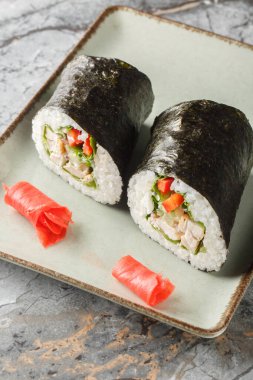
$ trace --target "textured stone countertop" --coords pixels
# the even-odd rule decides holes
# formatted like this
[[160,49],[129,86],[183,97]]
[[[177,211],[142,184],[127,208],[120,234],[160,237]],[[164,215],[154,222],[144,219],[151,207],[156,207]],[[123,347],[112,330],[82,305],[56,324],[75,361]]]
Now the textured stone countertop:
[[[234,316],[230,325],[224,334],[212,340],[202,339],[147,318],[139,314],[77,289],[28,270],[0,261],[0,379],[48,379],[53,378],[63,380],[126,379],[194,379],[253,380],[253,283],[249,288]],[[78,40],[87,27],[97,16],[102,9],[114,3],[107,0],[0,0],[0,131],[9,124]],[[132,6],[253,44],[253,1],[185,1],[125,0],[117,3]]]

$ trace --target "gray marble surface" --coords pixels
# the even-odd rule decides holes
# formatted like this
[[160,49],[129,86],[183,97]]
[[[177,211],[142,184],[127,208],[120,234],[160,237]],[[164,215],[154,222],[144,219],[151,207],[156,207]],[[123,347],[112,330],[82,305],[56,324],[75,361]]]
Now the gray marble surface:
[[[211,379],[248,380],[253,379],[253,286],[251,285],[238,308],[228,329],[223,335],[212,340],[207,340],[196,337],[152,320],[102,299],[46,277],[4,262],[0,262],[0,379],[48,379],[53,378],[62,380],[97,379],[145,379],[149,380],[162,379]],[[105,0],[51,0],[0,0],[0,130],[4,130],[58,65],[66,54],[78,40],[87,27],[105,7],[115,3]],[[118,1],[119,4],[130,5],[144,10],[253,44],[253,1],[179,1],[132,0],[134,1]]]

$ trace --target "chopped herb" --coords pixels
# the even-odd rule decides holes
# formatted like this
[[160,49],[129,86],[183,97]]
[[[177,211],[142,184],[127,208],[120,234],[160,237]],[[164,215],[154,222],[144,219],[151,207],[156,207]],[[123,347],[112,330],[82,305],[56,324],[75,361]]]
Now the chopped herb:
[[77,146],[73,147],[71,147],[69,146],[68,148],[70,152],[71,153],[75,155],[78,159],[81,162],[85,164],[89,167],[92,167],[93,163],[92,161],[93,155],[89,156],[90,157],[85,156],[83,152],[82,147]]
[[74,154],[79,160],[80,162],[84,162],[85,164],[86,159],[82,151],[82,148],[78,146],[74,146],[74,147],[69,146],[68,148],[70,153]]
[[50,152],[47,139],[46,132],[47,134],[47,129],[49,129],[53,132],[50,126],[46,124],[44,126],[43,134],[42,139],[43,137],[43,144],[46,151],[49,156],[51,152]]
[[90,146],[92,147],[93,151],[93,156],[95,154],[97,149],[96,145],[96,141],[91,135],[90,137]]
[[154,211],[158,209],[159,203],[159,202],[154,195],[151,196],[154,206]]
[[151,190],[155,193],[159,194],[159,192],[157,186],[157,180],[155,180],[152,186]]
[[[182,206],[184,210],[189,216],[192,220],[192,214],[190,210],[190,203],[185,200],[183,204],[182,205]],[[185,198],[185,194],[181,194],[184,196]]]
[[95,181],[94,180],[90,182],[83,182],[86,186],[91,187],[96,189],[97,187],[97,185]]

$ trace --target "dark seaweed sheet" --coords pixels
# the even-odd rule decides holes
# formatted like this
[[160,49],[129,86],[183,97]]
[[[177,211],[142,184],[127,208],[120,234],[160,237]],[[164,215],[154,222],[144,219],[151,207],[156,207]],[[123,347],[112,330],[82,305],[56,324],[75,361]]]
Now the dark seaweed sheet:
[[121,174],[123,174],[127,166],[141,125],[151,112],[154,98],[150,81],[146,75],[127,63],[120,60],[86,56],[79,56],[68,65],[62,74],[60,83],[46,107],[52,106],[59,108],[77,122],[79,126],[92,135],[100,145],[104,147],[110,154],[117,165]]
[[165,111],[156,118],[152,130],[152,136],[144,157],[143,161],[138,170],[139,171],[148,169],[165,176],[170,176],[174,175],[195,189],[207,199],[212,206],[218,216],[225,241],[228,246],[237,209],[253,163],[253,131],[248,121],[242,112],[232,107],[207,100],[196,100],[182,103]]

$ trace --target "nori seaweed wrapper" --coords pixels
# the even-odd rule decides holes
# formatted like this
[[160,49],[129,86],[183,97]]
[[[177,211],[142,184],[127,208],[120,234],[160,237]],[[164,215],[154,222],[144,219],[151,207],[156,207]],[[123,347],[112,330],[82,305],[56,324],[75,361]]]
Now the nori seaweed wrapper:
[[58,107],[80,125],[79,126],[92,135],[101,146],[107,150],[117,165],[122,176],[130,159],[130,158],[141,125],[151,112],[154,99],[150,80],[147,76],[129,64],[118,59],[110,59],[97,57],[83,56],[78,57],[68,64],[61,76],[61,80],[52,97],[45,107]]
[[175,176],[196,190],[210,202],[218,217],[227,248],[230,240],[230,235],[241,197],[253,164],[253,131],[248,121],[242,112],[232,107],[207,100],[198,100],[181,103],[163,112],[156,118],[153,126],[151,140],[147,148],[143,161],[137,171],[150,170],[162,176]]

